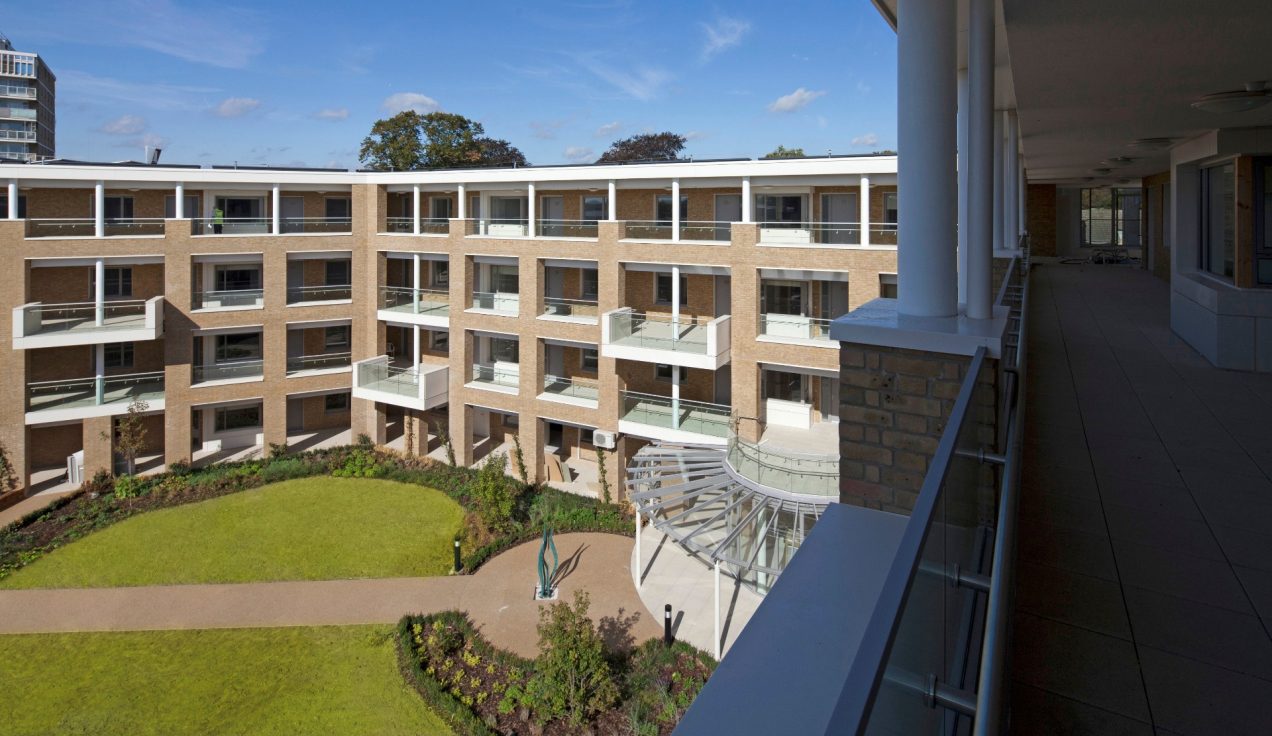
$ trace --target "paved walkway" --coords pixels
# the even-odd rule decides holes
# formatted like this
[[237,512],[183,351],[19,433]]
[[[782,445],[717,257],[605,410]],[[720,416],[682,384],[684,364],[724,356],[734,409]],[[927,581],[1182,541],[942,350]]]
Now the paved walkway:
[[[428,613],[454,609],[465,610],[492,643],[527,657],[536,655],[538,613],[542,605],[533,599],[538,542],[530,542],[503,553],[471,576],[262,583],[0,591],[0,633],[274,627],[396,622],[406,613]],[[559,582],[562,597],[569,599],[577,589],[588,590],[592,601],[590,614],[612,646],[639,642],[661,635],[661,620],[645,610],[628,574],[634,541],[610,534],[565,534],[555,539],[561,559]]]
[[51,504],[59,498],[70,494],[76,491],[79,487],[68,486],[64,488],[42,492],[24,499],[18,503],[0,512],[0,528],[17,521],[28,514],[43,508]]
[[1144,272],[1113,266],[1042,265],[1031,276],[1030,373],[1018,554],[1019,576],[1013,638],[1013,733],[1162,734],[1268,734],[1272,720],[1272,559],[1272,375],[1216,370],[1169,329],[1169,286]]

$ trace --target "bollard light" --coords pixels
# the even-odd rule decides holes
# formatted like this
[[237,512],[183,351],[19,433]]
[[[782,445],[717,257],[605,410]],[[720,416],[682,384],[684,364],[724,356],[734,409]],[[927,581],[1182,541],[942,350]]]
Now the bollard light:
[[453,546],[454,566],[455,572],[459,572],[462,568],[460,541],[456,539]]
[[664,644],[670,647],[674,640],[672,633],[672,608],[671,604],[665,604],[664,611]]

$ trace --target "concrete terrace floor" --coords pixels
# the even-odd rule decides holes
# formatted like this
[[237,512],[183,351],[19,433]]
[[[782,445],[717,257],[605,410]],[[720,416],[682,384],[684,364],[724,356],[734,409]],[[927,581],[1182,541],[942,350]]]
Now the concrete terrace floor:
[[1169,286],[1143,271],[1124,267],[1045,264],[1034,269],[1031,284],[1028,409],[1018,550],[1018,584],[1012,646],[1012,733],[1175,734],[1268,734],[1272,728],[1272,431],[1272,376],[1217,370],[1169,330]]

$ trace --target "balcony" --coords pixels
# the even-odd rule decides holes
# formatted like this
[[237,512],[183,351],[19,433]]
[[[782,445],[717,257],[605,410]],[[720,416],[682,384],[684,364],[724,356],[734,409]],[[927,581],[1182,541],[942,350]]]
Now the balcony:
[[[794,222],[760,222],[759,227],[759,244],[781,246],[815,246],[826,247],[862,245],[862,229],[860,223]],[[869,226],[868,230],[867,245],[872,246],[895,246],[897,242],[895,224]]]
[[259,380],[263,379],[263,359],[240,359],[223,361],[202,365],[193,365],[192,370],[192,385],[213,384]]
[[407,287],[381,286],[380,291],[380,306],[377,317],[383,321],[445,327],[449,325],[450,304],[448,291],[440,289],[414,289]]
[[730,434],[731,420],[731,407],[726,405],[686,400],[657,395],[624,391],[621,396],[619,431],[633,435],[672,442],[696,443],[725,445]]
[[472,379],[465,385],[468,387],[494,391],[502,393],[514,394],[518,393],[520,376],[518,365],[514,363],[499,362],[492,364],[486,364],[476,363],[472,365]]
[[29,424],[75,420],[89,417],[110,416],[126,413],[130,405],[138,399],[147,403],[149,412],[164,410],[164,371],[30,383],[27,386],[25,422]]
[[599,384],[597,380],[588,378],[545,375],[544,380],[543,391],[538,395],[539,399],[574,405],[593,409],[598,407],[599,397]]
[[273,233],[273,221],[271,217],[209,218],[191,218],[192,235],[201,237],[210,236],[279,235],[352,235],[352,219],[348,217],[319,217],[313,218],[303,217],[279,218],[279,233]]
[[[411,217],[387,217],[383,234],[408,235],[415,234],[415,220]],[[449,234],[449,220],[445,218],[422,218],[419,225],[419,235],[434,236],[445,236]]]
[[288,286],[287,291],[287,305],[330,302],[347,302],[352,300],[352,286],[348,284],[337,285]]
[[264,304],[264,294],[263,289],[242,289],[232,290],[197,292],[192,294],[192,309],[197,310],[225,310],[262,308]]
[[774,340],[798,342],[814,341],[819,345],[838,348],[838,343],[831,341],[829,331],[832,320],[798,315],[769,313],[760,315],[760,335]]
[[579,220],[541,219],[535,221],[535,237],[542,238],[586,240],[596,240],[598,236],[598,224],[596,220]]
[[472,235],[484,237],[501,238],[524,238],[528,236],[529,230],[529,220],[522,218],[496,218],[486,219],[476,220],[477,231]]
[[[96,222],[93,217],[86,218],[35,218],[26,220],[25,238],[30,239],[63,239],[96,237]],[[165,233],[165,220],[161,218],[129,218],[103,220],[103,237],[116,238],[163,237]]]
[[519,305],[520,295],[516,292],[473,292],[470,310],[496,314],[504,316],[517,316],[519,312]]
[[694,244],[727,244],[731,242],[731,221],[681,221],[678,234],[670,221],[626,221],[622,238],[626,240],[667,242],[672,241]]
[[37,109],[12,107],[0,107],[0,118],[5,119],[31,121],[37,120],[38,113]]
[[37,99],[37,89],[33,87],[14,85],[0,85],[0,97],[8,98]]
[[599,320],[598,315],[598,300],[568,299],[556,297],[544,297],[541,318],[584,323],[589,324],[597,324]]
[[731,340],[730,333],[731,317],[724,315],[713,319],[683,316],[674,320],[671,315],[637,313],[627,307],[604,314],[602,322],[602,355],[613,358],[712,370],[716,370],[729,362]]
[[735,436],[730,439],[726,459],[729,468],[738,475],[759,485],[789,493],[822,497],[838,501],[840,482],[839,455],[819,455],[803,454],[761,443],[751,442]]
[[311,355],[288,356],[286,364],[286,373],[288,377],[296,377],[310,375],[319,375],[344,372],[348,371],[351,365],[351,355],[348,351],[338,353],[326,353]]
[[117,342],[133,342],[153,340],[163,335],[164,296],[156,296],[144,301],[140,300],[59,304],[30,303],[13,309],[13,350],[74,345],[92,345]]
[[418,368],[391,366],[389,356],[379,356],[355,363],[352,390],[353,397],[423,411],[446,405],[448,397],[449,368],[444,364],[420,364]]

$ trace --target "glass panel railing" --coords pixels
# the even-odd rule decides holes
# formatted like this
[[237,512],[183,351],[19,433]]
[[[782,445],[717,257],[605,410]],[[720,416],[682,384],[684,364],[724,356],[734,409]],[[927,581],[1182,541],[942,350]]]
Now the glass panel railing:
[[591,401],[599,401],[599,383],[594,379],[546,375],[544,379],[543,393],[558,396]]
[[420,394],[420,377],[415,369],[392,366],[384,362],[371,362],[369,363],[359,363],[356,368],[356,385],[360,388],[388,393],[405,397],[418,398]]
[[445,218],[425,218],[421,220],[420,229],[421,234],[428,235],[449,235],[449,220]]
[[386,286],[381,288],[381,309],[397,312],[445,317],[449,315],[449,292],[442,289],[423,289],[415,290],[408,287],[396,287]]
[[[96,233],[96,221],[92,218],[36,218],[27,220],[25,238],[65,238],[94,237]],[[103,237],[127,237],[165,235],[165,221],[160,218],[128,218],[126,219],[108,219],[103,222]]]
[[409,217],[386,217],[385,229],[384,232],[389,233],[404,233],[409,234],[414,232],[413,222],[415,218]]
[[[679,235],[679,240],[722,242],[731,242],[731,221],[681,221]],[[673,240],[673,224],[669,221],[650,221],[628,220],[625,225],[624,238],[640,240]]]
[[670,315],[618,311],[610,314],[610,344],[705,355],[707,351],[707,335],[710,319],[681,316],[679,321],[673,321]]
[[197,365],[193,366],[192,382],[196,384],[210,381],[252,378],[263,376],[263,359],[244,359],[219,362],[206,365]]
[[290,374],[305,371],[345,368],[351,365],[351,354],[347,352],[300,356],[288,356],[287,361],[287,373]]
[[[860,222],[767,221],[758,223],[760,230],[759,242],[763,244],[798,245],[859,245],[862,241],[862,228]],[[896,245],[896,224],[882,224],[869,226],[869,244],[874,245]]]
[[14,119],[19,120],[36,120],[38,116],[38,112],[36,109],[7,107],[0,107],[0,118]]
[[510,218],[483,218],[477,221],[478,230],[473,234],[491,237],[525,237],[528,233],[528,219]]
[[731,406],[707,403],[634,392],[621,392],[622,404],[620,417],[624,420],[646,425],[702,434],[720,438],[729,437]]
[[826,456],[804,455],[780,449],[770,449],[760,444],[746,441],[734,436],[730,441],[727,456],[728,464],[740,475],[768,487],[791,493],[838,498],[840,475],[838,456]]
[[192,295],[192,309],[198,309],[240,308],[245,307],[264,306],[263,289],[243,289],[239,290],[196,292]]
[[577,220],[541,219],[535,221],[535,232],[537,237],[553,237],[594,239],[598,237],[598,225],[596,220]]
[[[192,235],[250,235],[271,234],[273,227],[272,217],[208,218],[191,218]],[[352,219],[348,217],[282,217],[279,221],[279,234],[350,234],[352,230]]]
[[102,318],[99,325],[97,317],[98,309],[96,303],[38,304],[26,308],[27,313],[38,315],[40,332],[135,329],[145,327],[146,303],[140,300],[103,302],[101,309]]
[[162,399],[164,395],[164,371],[55,381],[35,382],[27,385],[27,411],[36,411],[96,406],[111,404],[130,404],[139,399],[148,402]]
[[0,85],[0,96],[7,97],[15,97],[36,99],[37,95],[37,88],[17,85]]
[[473,292],[471,308],[489,310],[505,314],[514,315],[518,314],[519,308],[519,294],[506,292]]
[[287,303],[333,301],[350,300],[352,296],[352,287],[349,283],[342,285],[316,285],[287,287]]
[[519,370],[502,366],[482,364],[472,364],[472,382],[480,384],[490,384],[504,387],[517,388],[519,384]]
[[760,315],[760,331],[762,335],[779,338],[791,338],[830,341],[829,335],[831,320],[822,318],[806,317],[798,315],[792,315],[769,313]]
[[542,315],[560,317],[579,317],[596,319],[598,315],[598,302],[594,299],[589,300],[583,299],[568,299],[556,297],[544,297],[544,301]]

